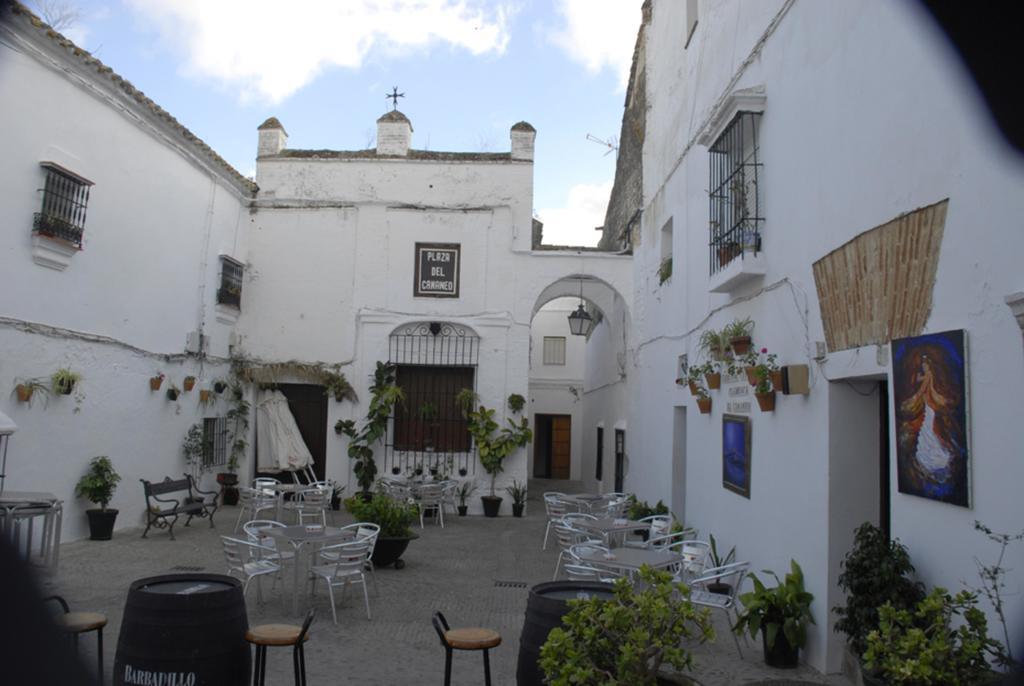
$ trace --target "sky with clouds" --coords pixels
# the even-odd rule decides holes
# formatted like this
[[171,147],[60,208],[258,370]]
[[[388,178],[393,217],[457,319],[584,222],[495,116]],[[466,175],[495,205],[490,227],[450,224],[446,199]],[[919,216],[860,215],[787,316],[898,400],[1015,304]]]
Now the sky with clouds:
[[586,136],[614,142],[618,133],[642,0],[304,0],[292,3],[264,0],[49,0],[50,5],[76,8],[77,16],[65,34],[124,76],[204,140],[243,174],[253,174],[258,124],[276,115],[287,129],[291,148],[359,149],[373,146],[376,119],[388,109],[384,96],[394,86],[407,95],[398,104],[414,125],[413,147],[433,150],[508,151],[510,125],[523,119],[537,127],[534,212],[545,224],[545,243],[595,245],[614,175],[615,154]]

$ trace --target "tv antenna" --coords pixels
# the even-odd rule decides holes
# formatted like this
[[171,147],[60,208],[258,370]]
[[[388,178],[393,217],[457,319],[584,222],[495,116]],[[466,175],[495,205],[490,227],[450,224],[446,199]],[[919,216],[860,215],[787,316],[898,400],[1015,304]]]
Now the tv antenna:
[[605,157],[613,151],[617,153],[619,148],[617,137],[612,136],[605,140],[602,139],[587,133],[586,138],[588,141],[595,142],[609,149],[604,154]]

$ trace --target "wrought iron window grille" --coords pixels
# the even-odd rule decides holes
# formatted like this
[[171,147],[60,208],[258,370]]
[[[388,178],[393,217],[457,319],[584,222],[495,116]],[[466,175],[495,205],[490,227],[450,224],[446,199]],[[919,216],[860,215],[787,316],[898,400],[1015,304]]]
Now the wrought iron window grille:
[[244,266],[239,262],[227,256],[221,255],[221,273],[220,286],[217,292],[217,303],[233,307],[240,308],[240,301],[242,286],[242,280],[244,272]]
[[760,252],[763,223],[763,198],[761,188],[763,164],[759,156],[759,136],[760,112],[740,111],[709,149],[710,171],[709,177],[710,199],[709,223],[710,239],[709,262],[710,274],[715,274],[735,259]]
[[94,183],[52,162],[41,162],[46,172],[44,187],[40,189],[42,199],[40,211],[34,214],[32,231],[38,234],[65,241],[81,249],[90,188]]
[[228,431],[226,417],[204,418],[203,429],[203,467],[207,468],[226,465],[228,452],[227,445],[227,439]]

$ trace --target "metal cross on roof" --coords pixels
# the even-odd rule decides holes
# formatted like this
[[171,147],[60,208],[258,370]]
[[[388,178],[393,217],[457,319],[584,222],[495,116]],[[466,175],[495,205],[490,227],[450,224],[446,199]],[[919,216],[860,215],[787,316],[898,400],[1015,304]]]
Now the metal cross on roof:
[[405,93],[399,93],[397,90],[397,86],[394,86],[392,94],[386,94],[385,99],[393,99],[393,110],[397,110],[397,102],[398,98],[405,97]]

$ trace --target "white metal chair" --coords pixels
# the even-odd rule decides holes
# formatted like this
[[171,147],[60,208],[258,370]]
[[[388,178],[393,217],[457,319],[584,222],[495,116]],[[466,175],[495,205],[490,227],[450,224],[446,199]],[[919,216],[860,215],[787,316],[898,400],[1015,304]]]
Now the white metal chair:
[[681,581],[689,584],[691,580],[704,574],[705,568],[710,552],[710,545],[707,541],[685,540],[673,549],[684,557],[684,561],[673,570],[677,581]]
[[335,624],[338,624],[333,590],[335,586],[343,586],[342,601],[349,585],[356,583],[362,584],[367,619],[371,619],[369,599],[364,571],[373,549],[373,541],[363,539],[325,547],[320,552],[320,556],[323,560],[325,553],[334,560],[321,564],[312,566],[310,572],[313,594],[315,590],[317,580],[323,579],[327,585],[332,607],[332,614]]
[[559,572],[563,561],[578,562],[579,560],[573,557],[571,550],[574,545],[581,543],[591,543],[597,546],[603,547],[603,542],[595,539],[587,532],[573,527],[562,522],[557,522],[552,527],[560,549],[552,581],[558,579]]
[[590,581],[606,583],[613,583],[617,577],[609,574],[608,570],[603,569],[585,564],[567,563],[563,567],[568,579],[571,580]]
[[542,550],[546,550],[546,546],[551,528],[556,523],[565,515],[569,512],[569,504],[561,499],[566,494],[559,492],[545,492],[543,496],[547,518],[547,522],[542,546]]
[[257,601],[262,604],[262,590],[260,580],[262,576],[272,574],[277,576],[281,569],[281,565],[270,557],[277,553],[276,548],[271,548],[246,540],[221,535],[223,548],[229,576],[239,575],[243,581],[243,596],[253,578],[257,579]]
[[317,483],[309,488],[301,491],[290,501],[285,503],[286,509],[295,513],[297,524],[301,525],[305,524],[307,519],[315,520],[319,519],[321,524],[326,527],[326,513],[330,505],[332,490],[331,485],[324,483]]
[[239,514],[233,531],[237,532],[243,521],[249,521],[258,518],[260,511],[277,510],[278,502],[276,494],[268,494],[264,491],[254,488],[241,487],[239,491]]
[[273,520],[252,520],[243,524],[243,530],[251,542],[257,543],[267,548],[273,548],[276,552],[272,555],[270,555],[266,558],[283,564],[289,561],[293,561],[295,557],[295,551],[281,550],[277,545],[277,539],[276,539],[259,530],[270,528],[284,528],[286,524]]
[[420,487],[418,494],[417,501],[419,505],[419,513],[421,529],[424,528],[424,521],[426,510],[432,510],[435,521],[440,523],[441,527],[444,528],[443,498],[443,489],[441,484],[435,483],[433,484],[425,484]]
[[[380,531],[380,526],[374,523],[366,522],[359,522],[341,527],[341,531],[350,531],[354,536],[354,540],[361,541],[366,541],[370,543],[371,547],[369,555],[372,556]],[[373,582],[374,588],[374,595],[379,597],[379,591],[376,580],[374,566],[372,560],[368,559],[364,569],[369,572]],[[337,559],[337,555],[329,547],[320,550],[320,558],[326,562],[330,562]]]
[[450,479],[441,482],[442,494],[442,503],[443,507],[449,508],[449,512],[453,514],[457,513],[457,492],[459,485],[459,481]]
[[280,485],[281,483],[279,479],[272,477],[259,477],[254,479],[252,487],[266,495],[276,496],[277,492],[276,487]]
[[[735,621],[729,617],[731,611],[737,621],[739,612],[736,607],[736,599],[749,568],[749,562],[739,562],[705,570],[703,574],[689,582],[691,593],[690,601],[695,605],[723,610],[730,625],[735,625]],[[714,584],[728,586],[728,591],[724,593],[712,592],[707,589]],[[739,654],[742,660],[742,651],[737,637],[733,631],[733,637]]]
[[627,547],[645,548],[648,547],[648,541],[668,533],[672,525],[672,517],[669,515],[652,515],[638,520],[646,525],[648,532],[647,540],[637,539],[631,539],[627,536],[623,541],[623,545]]

